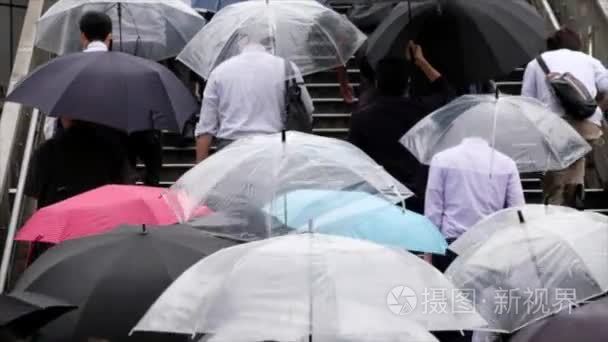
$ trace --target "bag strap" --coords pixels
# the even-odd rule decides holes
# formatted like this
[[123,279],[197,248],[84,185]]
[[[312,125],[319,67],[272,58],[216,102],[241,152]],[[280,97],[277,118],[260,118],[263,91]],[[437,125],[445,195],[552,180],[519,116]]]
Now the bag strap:
[[288,127],[287,126],[289,111],[289,105],[290,100],[289,95],[289,89],[291,85],[290,78],[289,78],[292,71],[291,62],[284,58],[284,75],[285,79],[284,100],[284,104],[283,115],[282,119],[284,128]]
[[540,67],[543,71],[546,74],[544,75],[548,75],[551,73],[550,70],[541,55],[539,55],[536,59]]

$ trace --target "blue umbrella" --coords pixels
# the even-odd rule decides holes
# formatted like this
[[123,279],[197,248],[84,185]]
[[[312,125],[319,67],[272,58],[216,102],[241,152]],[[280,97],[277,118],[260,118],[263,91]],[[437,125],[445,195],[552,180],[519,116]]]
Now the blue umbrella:
[[276,200],[266,206],[265,211],[277,218],[287,226],[300,230],[308,230],[309,222],[312,222],[313,230],[320,233],[337,235],[366,240],[381,244],[404,248],[411,251],[439,254],[444,254],[447,247],[447,243],[437,227],[425,217],[408,210],[397,207],[379,197],[363,192],[349,191],[311,190],[307,189],[291,191],[284,195],[278,196]]

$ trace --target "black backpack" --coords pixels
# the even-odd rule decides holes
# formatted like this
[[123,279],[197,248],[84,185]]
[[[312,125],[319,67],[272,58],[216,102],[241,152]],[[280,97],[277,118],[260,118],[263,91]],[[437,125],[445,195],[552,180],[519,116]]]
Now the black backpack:
[[540,55],[536,60],[543,71],[548,77],[548,81],[552,88],[555,95],[564,109],[567,115],[577,120],[584,120],[592,116],[596,112],[598,105],[595,99],[591,95],[588,90],[582,82],[570,73],[559,74],[550,78],[551,72],[541,55]]

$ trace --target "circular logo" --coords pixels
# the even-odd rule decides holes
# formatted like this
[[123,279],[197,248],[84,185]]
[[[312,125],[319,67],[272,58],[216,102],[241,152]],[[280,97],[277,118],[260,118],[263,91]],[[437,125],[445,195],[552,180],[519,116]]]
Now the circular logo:
[[415,292],[410,288],[406,286],[395,286],[387,295],[386,300],[388,308],[396,315],[404,315],[412,312],[416,308],[417,302],[417,296]]

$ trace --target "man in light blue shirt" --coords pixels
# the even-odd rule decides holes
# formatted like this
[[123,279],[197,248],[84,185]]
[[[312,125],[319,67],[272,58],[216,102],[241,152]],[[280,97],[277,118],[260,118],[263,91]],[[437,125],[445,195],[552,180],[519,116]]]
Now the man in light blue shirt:
[[[195,130],[197,141],[197,162],[203,161],[208,155],[210,146],[213,138],[223,141],[232,141],[256,134],[268,134],[280,132],[283,128],[282,116],[285,109],[285,83],[286,77],[285,60],[267,52],[264,46],[258,43],[250,43],[245,46],[240,54],[225,61],[213,70],[209,78],[204,92],[200,118]],[[302,101],[310,116],[314,109],[310,96],[305,86],[300,86]],[[292,63],[295,78],[299,83],[303,83],[302,77],[297,67]]]
[[[504,208],[519,206],[525,204],[522,186],[516,164],[512,159],[494,149],[482,138],[466,138],[458,145],[443,151],[435,155],[431,162],[425,201],[425,214],[440,230],[449,242],[453,241],[484,217]],[[433,257],[435,266],[443,272],[453,259],[453,254],[445,257]]]

